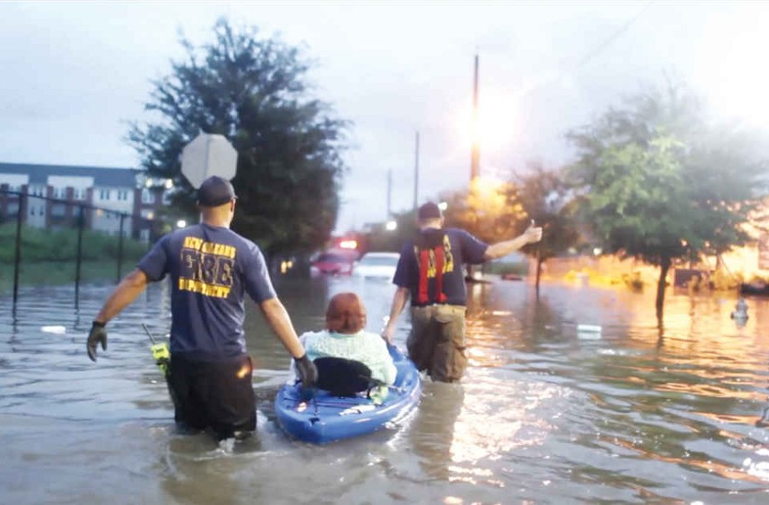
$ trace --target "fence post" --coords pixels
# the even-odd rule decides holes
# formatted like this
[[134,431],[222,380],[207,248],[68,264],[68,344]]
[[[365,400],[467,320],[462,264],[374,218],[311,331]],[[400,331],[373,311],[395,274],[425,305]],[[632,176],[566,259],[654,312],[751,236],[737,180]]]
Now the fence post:
[[118,249],[117,268],[117,272],[116,283],[120,282],[121,278],[123,247],[124,222],[126,215],[121,212],[120,217],[119,234]]
[[78,220],[78,237],[77,242],[76,265],[75,288],[75,310],[79,309],[79,289],[81,273],[82,249],[82,239],[84,224],[83,205],[79,205]]
[[19,193],[19,199],[17,217],[16,237],[14,259],[14,270],[13,293],[13,311],[15,312],[18,296],[19,273],[21,257],[21,241],[22,219],[22,211],[25,207],[26,194]]

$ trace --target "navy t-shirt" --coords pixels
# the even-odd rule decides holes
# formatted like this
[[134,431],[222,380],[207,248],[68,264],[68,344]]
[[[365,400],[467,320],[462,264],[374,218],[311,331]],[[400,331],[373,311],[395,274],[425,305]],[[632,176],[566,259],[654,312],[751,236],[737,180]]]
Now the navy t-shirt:
[[242,355],[247,351],[243,326],[245,316],[244,292],[258,303],[276,296],[263,255],[255,244],[225,227],[216,227],[201,223],[171,233],[161,238],[137,265],[151,281],[157,281],[170,273],[172,284],[172,318],[170,350],[192,359],[214,361]]
[[[463,264],[479,264],[485,261],[484,254],[489,246],[464,230],[453,228],[443,229],[444,235],[442,243],[445,257],[443,269],[443,292],[446,296],[445,303],[455,305],[466,305],[466,291]],[[419,303],[417,293],[419,287],[420,267],[418,257],[419,252],[416,247],[414,240],[406,243],[401,251],[399,260],[393,280],[393,284],[410,289],[412,306],[432,304],[436,299],[435,268],[427,268],[428,289],[430,301],[426,303]]]

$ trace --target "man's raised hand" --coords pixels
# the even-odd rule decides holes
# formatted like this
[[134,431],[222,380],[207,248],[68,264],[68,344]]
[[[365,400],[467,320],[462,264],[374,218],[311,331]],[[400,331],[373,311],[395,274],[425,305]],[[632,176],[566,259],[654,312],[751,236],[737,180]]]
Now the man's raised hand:
[[526,237],[527,243],[534,243],[538,242],[542,239],[543,229],[535,225],[535,222],[532,218],[530,225],[525,231],[523,235]]

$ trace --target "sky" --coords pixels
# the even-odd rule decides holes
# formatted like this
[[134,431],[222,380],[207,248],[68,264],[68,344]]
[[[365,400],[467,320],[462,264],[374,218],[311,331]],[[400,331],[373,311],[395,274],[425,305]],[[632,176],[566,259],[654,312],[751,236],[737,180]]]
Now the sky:
[[392,212],[411,209],[414,198],[415,135],[420,134],[418,202],[467,186],[470,169],[470,128],[474,55],[480,56],[481,175],[495,179],[526,171],[527,162],[535,161],[554,167],[570,162],[574,154],[564,134],[591,121],[624,98],[672,79],[685,84],[704,99],[714,117],[762,130],[769,115],[769,72],[764,68],[769,39],[769,2],[619,2],[388,1],[349,2],[316,0],[272,2],[0,2],[0,162],[14,162],[137,167],[138,156],[124,140],[130,122],[156,119],[143,109],[152,88],[151,81],[169,73],[171,60],[181,57],[180,33],[197,45],[211,40],[213,23],[224,15],[235,25],[257,26],[261,33],[301,47],[314,64],[307,76],[315,96],[331,104],[337,117],[351,121],[344,157],[349,169],[344,178],[338,233],[387,218],[387,172],[392,172]]

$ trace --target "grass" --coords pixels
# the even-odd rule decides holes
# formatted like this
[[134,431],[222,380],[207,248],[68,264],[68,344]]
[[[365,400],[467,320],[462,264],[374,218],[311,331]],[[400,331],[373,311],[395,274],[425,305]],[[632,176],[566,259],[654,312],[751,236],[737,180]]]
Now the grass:
[[[75,284],[76,266],[75,261],[59,262],[46,262],[25,263],[21,265],[19,276],[19,286],[49,286]],[[81,265],[81,283],[114,283],[117,278],[117,262],[113,260],[107,261],[84,261]],[[13,283],[13,264],[4,263],[0,264],[0,294],[7,294],[12,291]],[[136,262],[135,260],[124,260],[121,269],[121,276],[123,276],[133,268]]]
[[[25,262],[56,261],[72,261],[76,260],[78,234],[77,229],[47,229],[22,226],[21,241],[22,257]],[[100,261],[110,258],[117,259],[119,251],[119,237],[91,230],[84,230],[82,240],[82,259],[90,261]],[[12,263],[14,259],[16,239],[16,225],[12,223],[0,225],[0,263]],[[138,258],[147,250],[147,245],[142,242],[130,239],[123,239],[123,258]]]
[[[76,272],[77,242],[77,229],[43,229],[23,226],[21,237],[21,260],[19,276],[19,286],[63,285],[74,284]],[[119,237],[89,230],[84,230],[82,238],[81,283],[112,282],[116,281],[119,250]],[[0,226],[0,294],[10,293],[13,286],[14,264],[16,241],[16,224],[10,223]],[[130,239],[123,239],[121,275],[125,275],[147,250],[148,244]]]

